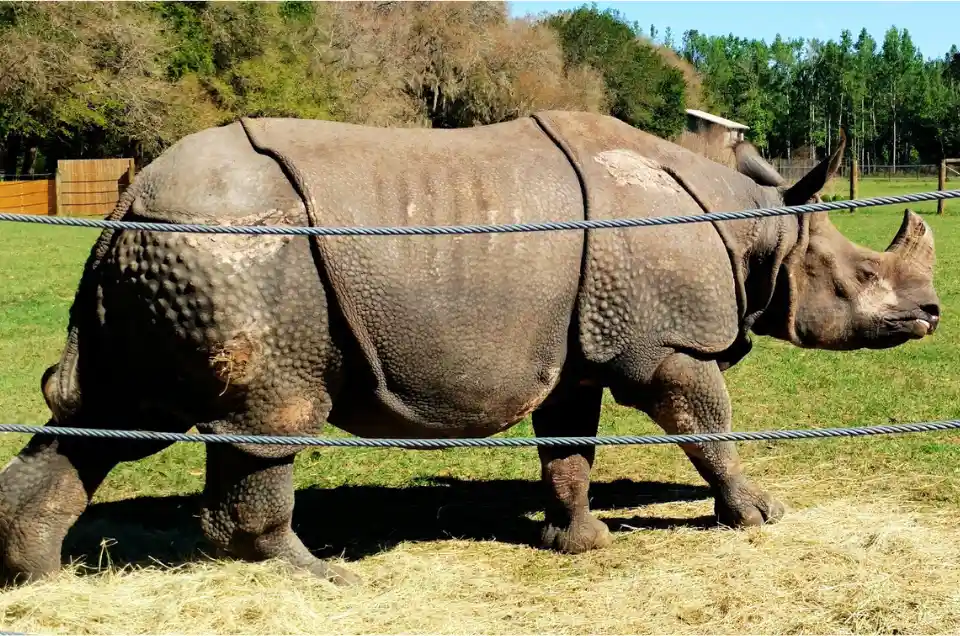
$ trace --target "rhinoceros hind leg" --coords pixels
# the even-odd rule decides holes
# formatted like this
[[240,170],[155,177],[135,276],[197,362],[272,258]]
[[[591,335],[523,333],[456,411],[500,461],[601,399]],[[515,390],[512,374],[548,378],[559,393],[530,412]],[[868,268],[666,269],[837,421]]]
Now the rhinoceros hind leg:
[[[166,448],[170,443],[120,440],[103,440],[72,437],[60,438],[34,435],[22,450],[6,466],[0,474],[0,579],[7,584],[30,582],[54,573],[60,569],[62,545],[67,532],[87,507],[96,490],[112,469],[120,462],[141,459]],[[78,426],[75,421],[67,425]]]
[[[541,540],[543,547],[574,554],[608,546],[613,540],[606,524],[589,513],[588,499],[589,475],[595,455],[595,446],[569,447],[538,447],[542,468],[542,478],[549,491],[550,500],[547,506]],[[556,400],[540,407],[532,416],[535,434],[540,437],[561,436],[595,436],[598,429],[602,394],[602,387],[577,387]]]
[[[648,413],[668,434],[718,433],[731,431],[731,407],[728,393],[720,370],[715,362],[697,360],[683,354],[671,354],[658,368],[651,386],[653,392],[643,402]],[[698,472],[710,486],[715,498],[715,512],[720,523],[733,527],[749,526],[778,521],[783,516],[784,508],[782,504],[757,486],[743,474],[736,448],[733,442],[712,442],[701,444],[680,444]]]
[[274,458],[256,457],[231,446],[212,444],[207,447],[207,473],[201,522],[205,536],[218,547],[239,558],[254,561],[276,559],[289,565],[307,570],[322,578],[341,585],[358,583],[359,579],[356,575],[323,561],[312,555],[292,529],[291,525],[294,505],[293,467],[294,455]]

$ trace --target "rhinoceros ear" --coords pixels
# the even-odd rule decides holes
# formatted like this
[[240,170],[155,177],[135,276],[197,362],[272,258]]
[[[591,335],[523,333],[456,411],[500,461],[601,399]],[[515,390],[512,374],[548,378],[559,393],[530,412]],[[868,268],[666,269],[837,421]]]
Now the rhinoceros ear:
[[734,146],[734,151],[737,161],[737,167],[738,171],[763,186],[781,186],[786,182],[775,168],[763,159],[751,143],[744,141]]
[[816,166],[799,181],[785,191],[783,195],[784,203],[789,206],[805,204],[818,193],[835,174],[839,167],[842,160],[846,142],[846,136],[842,128],[840,130],[840,138],[838,146],[833,155]]

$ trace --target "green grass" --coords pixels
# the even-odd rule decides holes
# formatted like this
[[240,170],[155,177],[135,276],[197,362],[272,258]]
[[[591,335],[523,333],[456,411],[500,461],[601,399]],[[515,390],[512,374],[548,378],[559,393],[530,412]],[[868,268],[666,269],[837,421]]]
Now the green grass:
[[[960,399],[960,327],[953,317],[960,307],[960,202],[948,204],[948,215],[937,217],[935,202],[916,205],[935,232],[937,250],[936,282],[945,316],[936,336],[892,350],[837,353],[799,350],[779,342],[756,338],[754,351],[726,376],[734,406],[734,430],[848,426],[956,418]],[[447,520],[463,513],[480,522],[472,532],[497,534],[496,508],[513,510],[505,499],[516,497],[534,500],[515,509],[528,518],[537,518],[539,464],[535,448],[434,451],[317,449],[301,452],[296,465],[296,485],[313,493],[298,499],[298,510],[311,517],[310,525],[321,526],[334,556],[344,544],[367,542],[362,554],[377,554],[380,543],[388,550],[395,533],[430,544],[447,538]],[[886,498],[953,514],[960,508],[960,431],[891,437],[739,444],[748,474],[780,496],[794,510],[849,500]],[[42,370],[57,359],[63,343],[68,309],[95,231],[1,224],[0,239],[0,422],[42,424],[48,416],[38,387]],[[144,543],[163,554],[177,541],[194,542],[196,533],[164,518],[180,499],[202,488],[204,451],[201,445],[179,444],[143,461],[118,466],[96,495],[106,517],[111,501],[150,497],[167,497],[87,525],[94,548],[100,536],[125,536],[121,543]],[[594,494],[611,502],[605,509],[633,508],[654,496],[658,486],[643,483],[701,484],[699,478],[678,448],[672,446],[600,448],[594,470]],[[520,558],[515,551],[493,554],[488,547],[465,548],[529,581],[570,584],[585,573],[614,571],[648,540],[642,532],[612,552],[580,561],[536,553]],[[904,206],[832,213],[835,224],[852,240],[875,249],[885,249],[899,226]],[[661,432],[644,416],[606,400],[600,434],[637,434]],[[931,190],[935,183],[910,179],[902,181],[868,180],[861,183],[861,196]],[[18,451],[26,436],[0,435],[0,464]],[[505,433],[512,436],[532,435],[529,419]],[[326,514],[344,521],[338,525],[319,522]],[[40,592],[28,608],[47,605]],[[316,500],[316,489],[337,489],[322,498]],[[678,535],[680,544],[691,550],[689,535]],[[413,557],[399,548],[397,559]],[[80,619],[64,628],[79,629]],[[632,488],[617,480],[634,480]]]

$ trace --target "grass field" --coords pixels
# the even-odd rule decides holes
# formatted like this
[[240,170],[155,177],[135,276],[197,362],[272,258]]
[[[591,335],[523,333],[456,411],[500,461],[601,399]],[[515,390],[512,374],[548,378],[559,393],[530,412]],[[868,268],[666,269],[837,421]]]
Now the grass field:
[[[268,565],[206,559],[195,515],[203,474],[203,447],[180,444],[144,461],[115,469],[69,537],[63,557],[73,564],[55,579],[0,593],[0,628],[38,633],[610,633],[940,633],[960,631],[960,432],[859,439],[740,444],[747,473],[788,505],[782,523],[746,532],[709,527],[712,503],[693,468],[675,446],[600,448],[594,474],[592,507],[616,532],[611,548],[573,557],[530,548],[540,514],[539,465],[535,449],[417,452],[394,450],[315,450],[302,453],[297,462],[297,530],[317,555],[343,560],[366,580],[362,586],[344,590]],[[736,430],[864,425],[955,418],[960,400],[960,327],[953,317],[960,306],[960,202],[948,202],[948,216],[926,216],[938,243],[937,284],[944,310],[943,324],[932,339],[887,351],[844,353],[803,351],[760,338],[748,359],[728,373]],[[95,231],[0,224],[0,421],[41,424],[47,413],[38,388],[41,372],[59,355],[69,304]],[[834,221],[849,238],[876,249],[885,249],[899,225],[903,206],[833,214]],[[607,401],[600,433],[660,433],[645,417]],[[912,180],[862,182],[861,196],[930,190],[935,182]],[[26,436],[0,435],[0,463],[18,451]],[[531,435],[528,421],[508,431],[508,435]],[[936,203],[914,206],[929,215]]]

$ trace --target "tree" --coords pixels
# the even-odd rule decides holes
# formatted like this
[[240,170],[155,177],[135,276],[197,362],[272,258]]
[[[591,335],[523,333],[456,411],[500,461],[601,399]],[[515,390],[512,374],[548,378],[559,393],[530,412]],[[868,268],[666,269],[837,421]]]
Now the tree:
[[837,128],[844,127],[861,165],[937,161],[943,155],[960,156],[960,54],[957,47],[926,61],[905,29],[889,28],[880,45],[865,31],[842,31],[832,40],[774,38],[772,42],[729,35],[715,37],[687,30],[676,44],[669,25],[660,36],[652,24],[648,35],[616,11],[587,6],[531,20],[510,19],[504,2],[313,3],[295,0],[272,3],[162,1],[137,3],[45,3],[9,2],[0,4],[0,170],[12,172],[48,169],[60,157],[134,156],[141,165],[185,134],[247,115],[321,118],[377,125],[459,127],[509,120],[547,107],[607,113],[666,139],[682,131],[686,106],[698,107],[749,125],[748,137],[768,156],[822,155],[834,148]]
[[19,3],[7,6],[0,24],[0,59],[10,61],[0,78],[0,139],[5,152],[4,171],[31,171],[34,155],[40,154],[48,164],[63,156],[82,156],[88,152],[143,157],[152,155],[199,123],[211,122],[210,112],[195,81],[171,82],[165,76],[162,60],[170,52],[158,22],[136,5],[105,3]]
[[954,82],[960,82],[960,51],[958,51],[957,45],[953,45],[947,55],[945,60],[946,64],[945,74]]
[[667,63],[653,46],[641,40],[637,24],[630,25],[616,10],[608,9],[602,12],[593,7],[585,7],[558,13],[545,20],[558,33],[566,65],[587,65],[600,71],[603,75],[610,97],[610,114],[636,127],[664,137],[674,136],[682,130],[685,121],[686,83],[681,70]]
[[861,165],[879,162],[936,161],[941,143],[949,149],[954,128],[952,87],[960,83],[960,60],[955,46],[942,58],[925,61],[906,30],[889,29],[881,49],[865,29],[855,38],[845,29],[837,40],[820,41],[816,39],[785,41],[778,36],[769,47],[761,41],[746,40],[732,35],[707,37],[695,31],[685,32],[678,52],[699,72],[709,110],[751,126],[747,136],[770,155],[792,157],[802,145],[816,152],[828,153],[835,144],[836,129],[841,126],[847,131],[852,153],[860,159]]
[[583,65],[566,65],[556,33],[547,26],[508,18],[504,2],[313,3],[296,1],[265,3],[163,1],[139,3],[3,3],[0,7],[0,155],[5,172],[29,171],[35,165],[51,165],[59,158],[134,156],[141,166],[179,138],[204,127],[223,124],[245,115],[319,118],[383,125],[426,126],[466,126],[505,120],[547,108],[606,111],[606,87],[600,72]]
[[906,111],[912,104],[908,101],[911,96],[916,96],[917,92],[911,88],[919,85],[919,72],[922,65],[922,60],[905,28],[902,33],[892,26],[886,33],[881,50],[879,69],[880,90],[889,108],[887,115],[890,129],[890,146],[889,159],[895,171],[898,159],[903,153],[900,143],[904,134],[903,121],[911,114]]

